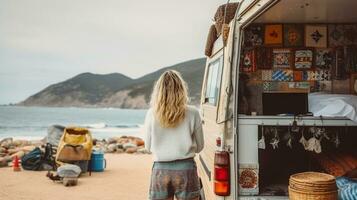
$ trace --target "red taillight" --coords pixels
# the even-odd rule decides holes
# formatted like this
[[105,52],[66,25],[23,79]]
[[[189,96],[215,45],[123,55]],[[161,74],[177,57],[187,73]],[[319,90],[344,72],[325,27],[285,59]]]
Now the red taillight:
[[224,151],[218,151],[215,153],[214,168],[214,191],[216,195],[223,196],[229,196],[230,194],[230,168],[229,153]]
[[228,181],[229,179],[229,172],[227,167],[223,167],[215,166],[215,180],[220,181]]

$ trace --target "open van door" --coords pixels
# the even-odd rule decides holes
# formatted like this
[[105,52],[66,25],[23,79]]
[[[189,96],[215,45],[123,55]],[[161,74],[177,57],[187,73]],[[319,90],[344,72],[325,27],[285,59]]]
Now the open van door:
[[232,181],[236,184],[232,184],[234,192],[233,191],[231,199],[237,200],[241,198],[239,198],[239,158],[239,151],[238,144],[239,140],[238,133],[238,108],[239,100],[238,102],[239,78],[239,65],[241,62],[240,58],[242,45],[244,38],[243,30],[246,27],[268,9],[277,3],[280,0],[241,0],[239,7],[236,14],[233,35],[233,43],[230,58],[232,58],[231,67],[231,72],[230,76],[233,83],[232,88],[233,94],[231,98],[227,99],[226,110],[231,110],[233,116],[232,131],[232,135],[233,159],[231,174]]

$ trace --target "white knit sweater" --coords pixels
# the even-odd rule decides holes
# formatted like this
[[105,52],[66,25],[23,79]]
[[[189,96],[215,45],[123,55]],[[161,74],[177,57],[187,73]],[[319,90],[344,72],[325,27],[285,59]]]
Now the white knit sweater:
[[153,153],[154,161],[171,161],[181,159],[191,158],[195,156],[195,153],[199,153],[203,149],[204,143],[202,128],[202,121],[198,110],[192,106],[187,106],[185,118],[177,127],[173,128],[162,128],[159,122],[154,115],[152,109],[149,109],[146,115],[145,124],[145,148]]

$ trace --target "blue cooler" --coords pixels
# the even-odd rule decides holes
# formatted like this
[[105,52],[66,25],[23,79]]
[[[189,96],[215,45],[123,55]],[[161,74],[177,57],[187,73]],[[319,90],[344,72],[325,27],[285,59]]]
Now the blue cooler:
[[104,153],[101,151],[93,151],[91,155],[91,171],[98,172],[103,172],[106,167],[106,160],[104,158]]

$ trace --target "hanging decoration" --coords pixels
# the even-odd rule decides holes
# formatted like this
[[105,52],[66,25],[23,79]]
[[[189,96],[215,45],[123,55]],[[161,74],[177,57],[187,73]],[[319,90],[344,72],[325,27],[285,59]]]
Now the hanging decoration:
[[294,68],[297,70],[303,70],[310,69],[312,68],[313,56],[313,51],[310,49],[304,49],[300,50],[296,50],[295,53],[295,61]]
[[306,25],[305,28],[305,46],[308,47],[317,47],[326,48],[327,46],[327,26],[325,25]]
[[285,24],[284,27],[284,46],[287,47],[302,47],[304,44],[304,27],[303,25],[295,24]]
[[265,41],[265,45],[281,45],[283,44],[282,29],[282,25],[280,24],[277,24],[273,25],[266,25],[265,28],[265,35],[264,37]]

